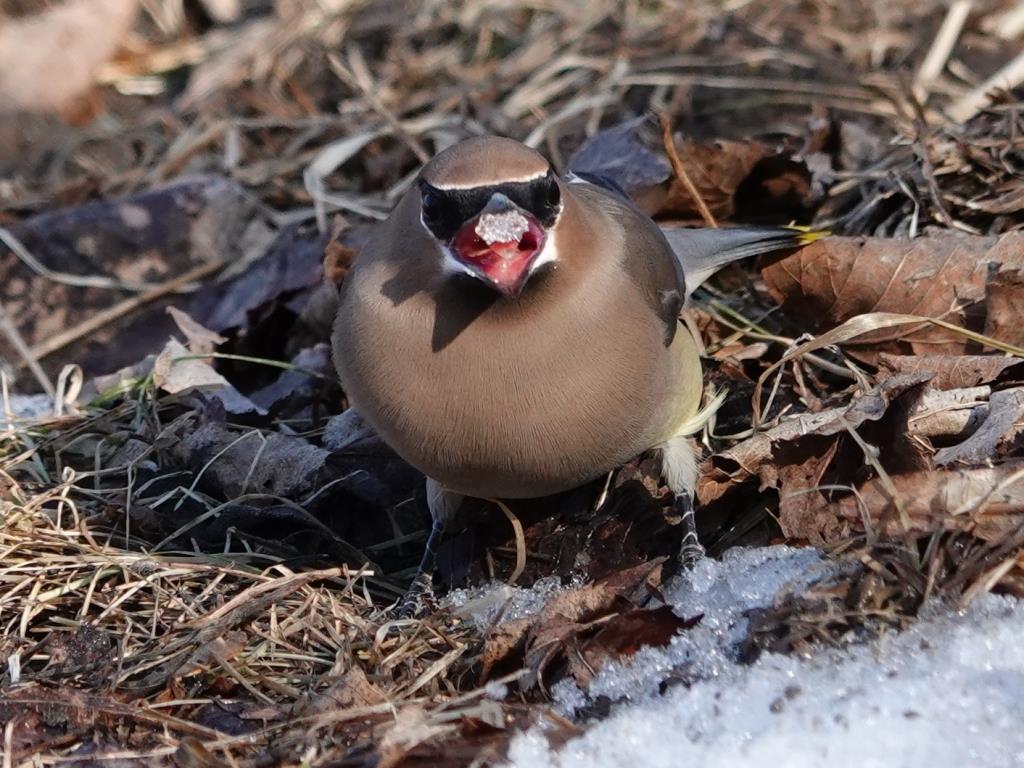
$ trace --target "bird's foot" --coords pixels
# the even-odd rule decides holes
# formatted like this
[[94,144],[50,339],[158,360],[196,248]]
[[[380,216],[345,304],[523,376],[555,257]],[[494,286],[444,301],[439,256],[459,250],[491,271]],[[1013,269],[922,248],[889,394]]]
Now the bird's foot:
[[416,619],[424,617],[433,611],[436,606],[436,600],[433,589],[433,580],[431,572],[420,572],[416,576],[395,609],[395,614],[398,619]]
[[673,512],[681,518],[681,524],[683,528],[683,537],[680,552],[680,567],[685,570],[690,570],[701,560],[706,556],[706,552],[699,540],[696,527],[693,495],[689,492],[677,493],[673,503]]

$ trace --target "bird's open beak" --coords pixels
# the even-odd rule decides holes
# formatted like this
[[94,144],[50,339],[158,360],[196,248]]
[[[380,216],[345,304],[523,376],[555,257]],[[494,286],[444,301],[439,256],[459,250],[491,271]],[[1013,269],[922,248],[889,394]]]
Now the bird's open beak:
[[534,262],[543,248],[546,237],[545,230],[533,215],[519,207],[503,194],[495,193],[478,215],[463,224],[450,241],[451,252],[471,273],[509,298],[517,298],[530,276]]

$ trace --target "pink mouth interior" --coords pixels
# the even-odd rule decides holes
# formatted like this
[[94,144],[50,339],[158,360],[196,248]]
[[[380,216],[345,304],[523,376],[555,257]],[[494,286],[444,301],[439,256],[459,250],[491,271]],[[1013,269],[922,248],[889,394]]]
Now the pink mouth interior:
[[451,240],[451,248],[456,258],[480,272],[500,288],[512,290],[519,286],[526,277],[534,258],[543,246],[545,236],[544,231],[532,217],[528,217],[528,228],[518,241],[487,243],[476,233],[476,219],[466,222]]

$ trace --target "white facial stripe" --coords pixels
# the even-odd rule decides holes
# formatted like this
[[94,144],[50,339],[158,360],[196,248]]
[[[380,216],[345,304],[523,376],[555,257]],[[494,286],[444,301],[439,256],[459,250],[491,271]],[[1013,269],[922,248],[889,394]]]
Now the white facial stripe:
[[517,177],[505,177],[489,180],[480,180],[469,183],[462,184],[454,183],[449,184],[435,183],[431,182],[430,185],[441,191],[470,189],[481,187],[494,186],[506,183],[522,183],[541,179],[547,175],[549,169],[545,169],[529,176]]

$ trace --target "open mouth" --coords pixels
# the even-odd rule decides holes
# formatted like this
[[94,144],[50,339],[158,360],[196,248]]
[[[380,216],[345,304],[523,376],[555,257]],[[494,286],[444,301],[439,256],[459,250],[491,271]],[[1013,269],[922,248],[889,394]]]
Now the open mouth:
[[506,296],[514,297],[518,295],[530,274],[532,265],[543,247],[545,239],[545,231],[533,216],[515,207],[497,211],[485,211],[462,225],[450,241],[450,248],[457,259]]

